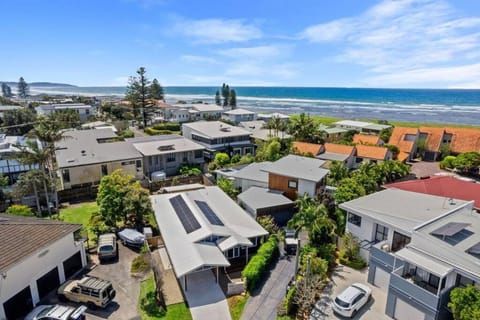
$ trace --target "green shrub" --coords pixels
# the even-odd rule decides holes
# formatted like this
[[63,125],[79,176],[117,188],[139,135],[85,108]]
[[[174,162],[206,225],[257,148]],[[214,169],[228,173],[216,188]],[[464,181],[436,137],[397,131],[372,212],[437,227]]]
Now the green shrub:
[[202,174],[202,173],[201,169],[197,166],[193,165],[184,165],[180,167],[178,171],[179,175],[188,176],[198,176]]
[[230,162],[232,163],[230,164],[235,164],[239,162],[241,160],[241,156],[237,153],[233,155]]
[[118,134],[120,137],[125,138],[133,138],[134,136],[134,132],[129,129],[127,129],[123,131]]
[[148,128],[145,128],[144,132],[149,135],[163,135],[172,134],[175,132],[168,130],[158,130],[151,127],[146,127]]
[[11,215],[22,216],[33,216],[33,214],[32,210],[29,206],[23,205],[15,205],[15,204],[7,208],[6,213]]
[[153,125],[153,129],[158,130],[163,130],[176,131],[180,131],[181,129],[181,125],[178,123],[161,123]]
[[252,291],[258,283],[261,278],[263,274],[267,269],[268,265],[278,256],[278,239],[276,235],[271,235],[266,242],[262,244],[256,254],[249,262],[244,269],[242,273],[242,277],[246,280],[248,289],[250,291]]
[[367,264],[366,261],[359,257],[353,258],[351,258],[347,257],[347,253],[346,253],[345,249],[341,249],[338,254],[338,258],[340,263],[344,265],[352,268],[358,270],[365,268]]
[[296,314],[297,310],[297,306],[294,302],[293,299],[295,292],[296,287],[294,286],[292,286],[287,293],[287,294],[284,300],[284,308],[287,315],[292,315]]
[[454,162],[456,159],[456,157],[454,156],[446,156],[440,163],[440,168],[444,169],[447,168],[454,168]]
[[335,252],[336,250],[336,245],[332,243],[327,243],[322,245],[321,245],[316,248],[317,252],[317,256],[320,257],[328,262],[328,265],[330,270],[334,268],[336,264],[335,260],[336,260]]
[[145,254],[140,254],[140,255],[133,259],[131,266],[130,272],[133,273],[139,273],[145,271],[149,269],[149,263],[147,258]]

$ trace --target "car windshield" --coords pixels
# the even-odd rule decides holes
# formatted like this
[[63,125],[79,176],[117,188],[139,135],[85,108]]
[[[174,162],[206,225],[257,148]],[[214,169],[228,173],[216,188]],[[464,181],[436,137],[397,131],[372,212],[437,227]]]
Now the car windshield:
[[349,307],[349,303],[346,302],[342,300],[337,297],[336,299],[335,297],[335,303],[339,306],[344,308],[348,308]]
[[100,251],[113,251],[113,246],[107,245],[100,247]]
[[50,306],[46,308],[41,311],[37,316],[39,318],[47,315],[55,306]]

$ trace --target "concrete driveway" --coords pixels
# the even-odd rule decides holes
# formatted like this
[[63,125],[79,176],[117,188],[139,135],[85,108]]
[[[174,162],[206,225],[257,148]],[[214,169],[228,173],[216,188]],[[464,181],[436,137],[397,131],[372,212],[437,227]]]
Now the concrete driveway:
[[206,271],[197,272],[187,275],[187,290],[184,292],[193,320],[231,320],[231,316],[229,310],[227,301],[223,292],[219,285],[215,281],[215,276],[211,270],[204,270]]
[[322,302],[321,319],[344,319],[346,318],[333,313],[331,306],[332,299],[350,285],[356,282],[368,285],[372,290],[372,299],[360,309],[353,319],[371,320],[392,319],[385,315],[386,297],[386,293],[382,291],[382,289],[367,283],[368,268],[366,268],[360,271],[344,266],[338,265],[333,274],[330,282],[326,287],[321,297]]
[[106,308],[92,311],[88,310],[87,320],[90,314],[95,315],[91,319],[98,319],[97,317],[104,319],[112,319],[127,320],[140,319],[137,309],[138,300],[140,291],[140,279],[132,277],[130,274],[131,261],[138,256],[137,252],[125,246],[118,242],[119,256],[118,261],[115,261],[99,264],[91,271],[88,274],[111,281],[116,292],[116,296],[113,302]]

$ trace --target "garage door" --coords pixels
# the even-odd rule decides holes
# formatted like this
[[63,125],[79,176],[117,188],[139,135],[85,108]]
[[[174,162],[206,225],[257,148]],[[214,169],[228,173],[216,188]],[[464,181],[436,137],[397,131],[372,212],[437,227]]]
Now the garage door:
[[416,319],[420,320],[425,319],[425,314],[419,310],[400,299],[398,298],[397,297],[394,315],[394,319],[401,320],[407,320]]
[[37,286],[40,299],[44,297],[50,292],[57,288],[60,284],[58,269],[56,266],[55,268],[51,270],[47,273],[37,280]]
[[374,285],[375,285],[383,289],[387,289],[389,285],[390,279],[390,274],[386,271],[378,267],[376,267],[375,270],[374,281]]
[[22,319],[27,313],[33,309],[32,297],[31,294],[30,287],[26,287],[4,303],[4,309],[7,319],[11,320]]
[[82,268],[82,263],[80,251],[76,253],[69,258],[63,262],[63,265],[65,274],[65,278],[67,279],[73,275]]

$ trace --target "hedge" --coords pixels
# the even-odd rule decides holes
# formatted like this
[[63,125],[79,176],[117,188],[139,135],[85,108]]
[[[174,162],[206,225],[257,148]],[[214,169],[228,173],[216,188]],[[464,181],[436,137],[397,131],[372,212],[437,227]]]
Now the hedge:
[[149,135],[162,135],[173,134],[174,132],[170,130],[158,130],[150,127],[146,127],[148,128],[145,128],[145,133]]
[[263,274],[267,269],[268,265],[277,257],[279,253],[278,248],[278,237],[275,235],[270,235],[267,241],[261,245],[255,256],[251,259],[244,269],[242,273],[242,277],[246,280],[248,290],[252,291],[258,283],[261,278]]
[[158,130],[165,130],[176,131],[180,131],[181,129],[181,125],[178,123],[161,123],[153,125],[153,129]]

